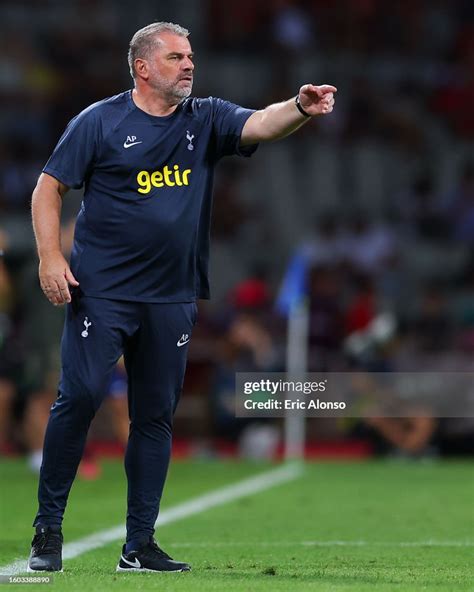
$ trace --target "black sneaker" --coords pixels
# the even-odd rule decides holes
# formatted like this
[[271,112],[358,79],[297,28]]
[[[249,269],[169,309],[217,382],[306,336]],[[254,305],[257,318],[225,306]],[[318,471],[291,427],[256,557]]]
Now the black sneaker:
[[38,525],[36,528],[36,533],[32,541],[32,546],[27,569],[28,572],[44,571],[62,571],[62,548],[63,538],[60,526],[44,526]]
[[158,546],[152,536],[151,538],[137,549],[126,553],[126,545],[123,546],[121,557],[116,569],[117,572],[135,572],[139,571],[166,572],[179,572],[190,571],[191,567],[189,564],[175,561],[161,549]]

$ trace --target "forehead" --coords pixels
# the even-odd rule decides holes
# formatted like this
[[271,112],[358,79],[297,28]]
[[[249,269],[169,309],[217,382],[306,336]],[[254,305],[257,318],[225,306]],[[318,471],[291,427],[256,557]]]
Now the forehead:
[[160,43],[157,49],[158,52],[163,54],[174,53],[174,52],[186,54],[191,52],[191,46],[189,40],[185,37],[175,34],[171,32],[166,31],[159,34],[158,36]]

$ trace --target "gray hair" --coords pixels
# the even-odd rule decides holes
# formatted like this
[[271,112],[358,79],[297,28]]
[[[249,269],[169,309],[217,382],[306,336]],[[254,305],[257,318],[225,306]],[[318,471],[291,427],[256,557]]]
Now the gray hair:
[[137,58],[147,59],[150,55],[158,46],[160,42],[158,35],[164,32],[169,32],[184,37],[188,37],[190,33],[187,29],[176,24],[168,22],[154,22],[137,31],[133,36],[129,45],[128,58],[128,62],[131,76],[134,80],[136,75],[134,63]]

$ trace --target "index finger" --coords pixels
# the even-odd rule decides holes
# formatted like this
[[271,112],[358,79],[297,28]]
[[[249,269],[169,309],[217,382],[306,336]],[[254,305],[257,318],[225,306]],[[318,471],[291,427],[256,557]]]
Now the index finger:
[[331,85],[322,85],[318,87],[319,91],[323,94],[326,94],[332,92],[332,93],[337,92],[337,88]]
[[61,295],[62,303],[71,301],[71,298],[68,285],[67,282],[60,281],[56,281],[57,286]]

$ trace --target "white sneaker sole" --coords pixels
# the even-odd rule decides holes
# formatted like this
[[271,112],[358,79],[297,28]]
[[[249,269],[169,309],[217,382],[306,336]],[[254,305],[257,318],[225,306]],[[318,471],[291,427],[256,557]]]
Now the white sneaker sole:
[[192,571],[190,570],[181,569],[175,570],[154,570],[140,567],[140,568],[133,567],[127,568],[120,567],[120,565],[117,565],[116,570],[116,572],[126,573],[127,572],[140,572],[163,573],[183,573],[187,571]]

